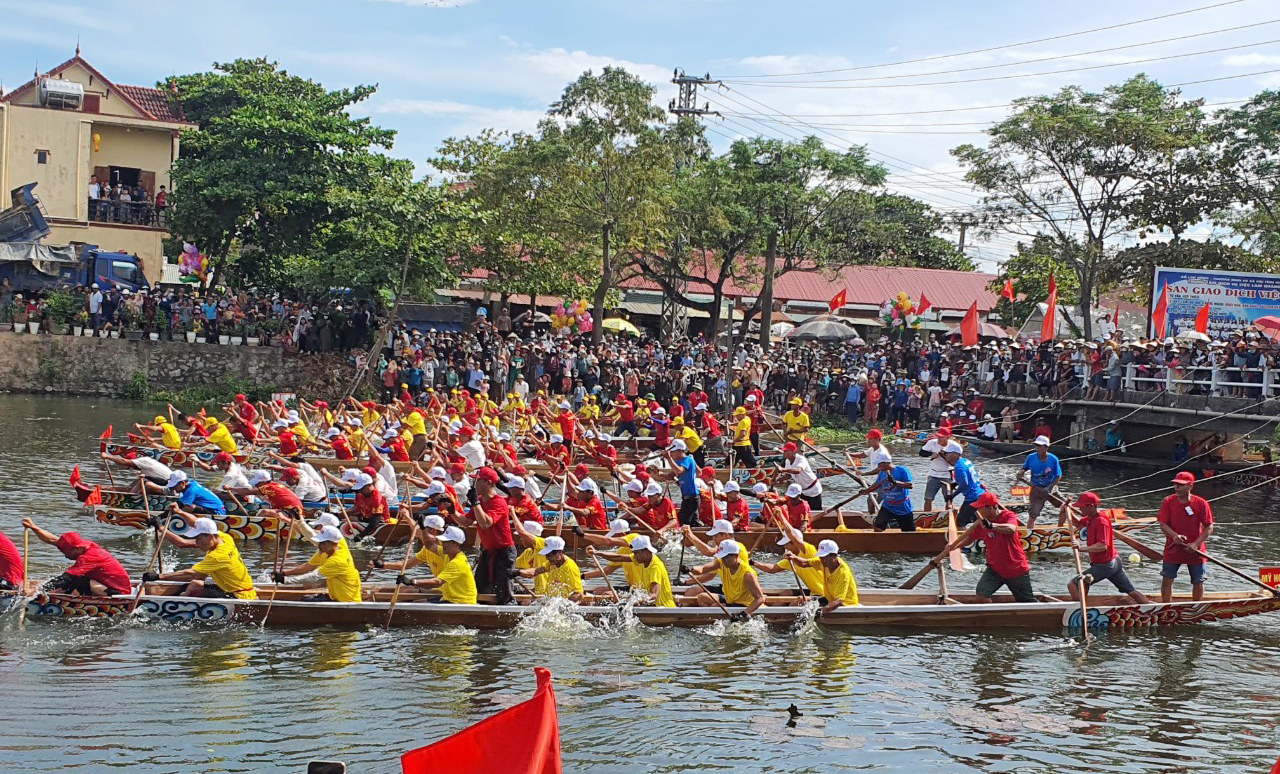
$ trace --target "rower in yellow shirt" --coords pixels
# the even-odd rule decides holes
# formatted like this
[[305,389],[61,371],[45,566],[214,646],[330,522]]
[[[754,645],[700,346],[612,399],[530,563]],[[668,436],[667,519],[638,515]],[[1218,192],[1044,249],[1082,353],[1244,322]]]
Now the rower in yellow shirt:
[[404,571],[425,564],[433,575],[439,575],[450,559],[443,550],[440,538],[447,528],[444,519],[436,514],[426,514],[421,516],[421,529],[419,533],[423,543],[422,548],[404,561],[396,562],[384,562],[378,559],[370,560],[367,566],[370,569],[390,569]]
[[238,454],[238,446],[227,427],[219,422],[215,417],[209,416],[204,420],[206,429],[209,434],[206,440],[224,452],[233,455]]
[[821,612],[825,614],[833,612],[842,606],[860,606],[856,581],[849,566],[839,557],[837,544],[831,540],[823,540],[818,545],[815,559],[804,559],[788,551],[786,556],[796,567],[819,564],[823,570],[824,602]]
[[179,430],[165,417],[161,415],[157,415],[154,419],[152,425],[137,425],[138,428],[145,431],[154,430],[161,433],[163,448],[174,450],[182,449],[182,439]]
[[[517,570],[535,570],[548,564],[547,558],[541,552],[546,545],[546,540],[542,537],[543,525],[535,521],[521,521],[516,517],[512,522],[517,541],[523,545],[527,546],[516,559],[514,566]],[[538,574],[533,576],[534,585],[533,590],[535,594],[544,595],[547,591],[548,576],[544,574]]]
[[178,510],[177,514],[192,526],[181,536],[171,531],[167,533],[169,541],[181,547],[201,549],[206,555],[189,569],[168,573],[144,573],[143,582],[166,581],[189,581],[183,594],[187,597],[257,599],[257,595],[250,575],[231,536],[218,530],[217,523],[206,517],[195,518]]
[[810,415],[802,411],[803,401],[800,397],[793,397],[789,402],[791,408],[781,416],[784,426],[784,440],[794,442],[798,444],[803,441],[811,425]]
[[272,579],[278,584],[284,584],[286,576],[301,575],[317,570],[326,580],[326,594],[309,596],[307,601],[362,602],[361,578],[345,540],[336,526],[323,525],[312,538],[317,546],[317,552],[303,564],[276,572]]
[[732,426],[733,434],[732,446],[736,461],[744,468],[753,468],[757,465],[751,444],[751,437],[752,421],[745,407],[739,406],[733,412],[734,422]]
[[435,577],[426,579],[409,579],[403,573],[397,577],[397,584],[422,588],[439,588],[441,592],[441,602],[453,604],[477,604],[477,590],[473,573],[463,549],[465,535],[461,529],[455,526],[449,526],[440,538],[441,546],[448,560]]
[[[756,572],[749,564],[741,560],[742,545],[734,540],[725,540],[719,545],[711,571],[690,574],[704,585],[717,576],[721,584],[720,604],[742,606],[746,609],[731,614],[731,621],[744,621],[756,610],[765,603],[765,597]],[[698,606],[715,607],[718,600],[708,592],[702,591],[696,597]]]
[[546,596],[561,597],[577,602],[584,601],[582,573],[577,563],[565,554],[565,541],[560,536],[552,536],[545,539],[543,548],[537,552],[546,559],[547,563],[539,567],[517,570],[522,577],[535,579],[541,576],[546,576]]
[[638,398],[635,402],[636,407],[634,414],[636,426],[641,429],[641,436],[652,436],[651,425],[652,410],[647,400],[643,398]]
[[646,595],[644,604],[662,607],[676,607],[676,602],[672,590],[670,577],[666,567],[656,554],[648,537],[641,535],[633,535],[628,546],[628,554],[596,552],[594,546],[587,546],[587,554],[595,554],[612,563],[624,565],[633,564],[636,568],[631,575],[635,578],[630,588]]
[[[628,532],[629,525],[626,519],[617,518],[611,521],[605,535],[587,533],[579,527],[574,528],[574,533],[590,547],[597,546],[616,549],[615,553],[624,558],[630,558],[632,551],[629,544],[639,535]],[[589,570],[585,575],[585,579],[603,578],[608,586],[608,576],[617,570],[622,569],[628,585],[633,588],[639,586],[641,582],[637,564],[629,561],[610,561],[603,569],[603,573],[596,569]]]
[[[812,563],[804,565],[794,563],[787,557],[776,563],[755,562],[751,565],[758,571],[769,573],[779,573],[794,569],[799,581],[812,595],[820,598],[825,596],[824,576],[821,566],[811,560],[818,559],[817,548],[803,539],[803,533],[791,526],[785,519],[775,516],[774,520],[782,535],[777,545],[790,553]],[[808,600],[799,589],[802,595],[797,597],[796,604],[805,604]]]
[[705,465],[705,457],[701,450],[704,443],[696,431],[685,423],[684,417],[676,416],[671,419],[673,437],[684,441],[686,445],[686,451],[692,456],[699,467]]

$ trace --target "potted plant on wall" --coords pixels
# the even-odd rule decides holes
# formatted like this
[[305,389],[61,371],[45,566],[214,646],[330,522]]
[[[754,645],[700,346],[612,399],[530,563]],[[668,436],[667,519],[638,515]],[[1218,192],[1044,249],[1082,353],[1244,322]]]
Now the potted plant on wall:
[[188,343],[196,343],[197,336],[196,329],[197,324],[195,320],[189,320],[182,324],[182,327],[185,338]]
[[244,326],[245,342],[247,346],[260,346],[259,332],[257,324],[253,323],[249,323]]
[[5,301],[0,307],[0,331],[13,331],[13,322],[15,311],[15,305],[13,301]]
[[231,327],[230,344],[233,346],[238,346],[242,345],[244,337],[243,326],[234,322]]
[[139,321],[134,313],[126,306],[121,308],[121,328],[124,332],[124,337],[131,341],[140,341],[143,336],[143,332],[138,326]]
[[83,336],[85,330],[88,326],[90,318],[87,311],[82,310],[76,314],[73,322],[72,331],[74,336],[79,337]]

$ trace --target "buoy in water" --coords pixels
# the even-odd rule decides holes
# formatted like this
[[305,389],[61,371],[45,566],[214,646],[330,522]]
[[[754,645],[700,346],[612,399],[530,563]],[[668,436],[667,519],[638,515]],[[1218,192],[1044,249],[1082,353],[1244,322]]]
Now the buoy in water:
[[1128,558],[1129,563],[1134,564],[1141,563],[1142,559],[1140,555],[1136,552],[1130,554]]

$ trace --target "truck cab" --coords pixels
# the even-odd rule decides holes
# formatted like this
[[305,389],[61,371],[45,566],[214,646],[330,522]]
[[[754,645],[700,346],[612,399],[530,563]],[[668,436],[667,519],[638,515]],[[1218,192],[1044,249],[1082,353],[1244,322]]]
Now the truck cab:
[[82,249],[82,270],[86,276],[81,282],[86,285],[96,283],[104,290],[114,287],[135,291],[151,288],[141,268],[140,259],[135,256],[125,253],[101,251],[94,246],[85,245]]

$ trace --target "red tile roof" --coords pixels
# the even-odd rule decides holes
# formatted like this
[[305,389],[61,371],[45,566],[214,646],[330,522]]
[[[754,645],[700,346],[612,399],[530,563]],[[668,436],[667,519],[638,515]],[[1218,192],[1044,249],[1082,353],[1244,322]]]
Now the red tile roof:
[[[38,77],[49,77],[58,75],[74,65],[79,65],[103,83],[106,88],[114,91],[145,118],[160,121],[186,123],[185,119],[177,108],[162,91],[147,87],[120,85],[114,83],[78,55],[58,65]],[[16,97],[33,89],[39,84],[37,77],[0,96],[5,101],[11,101]]]

